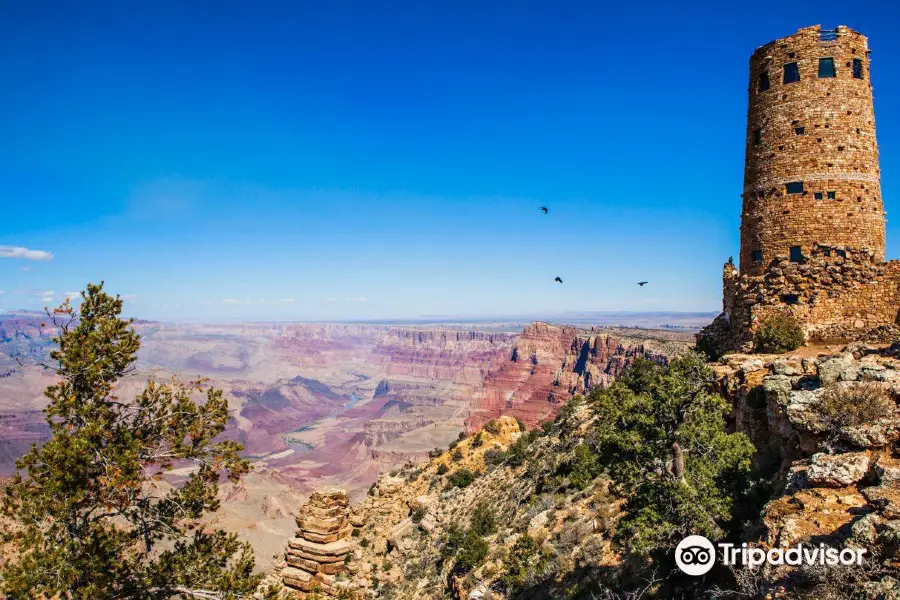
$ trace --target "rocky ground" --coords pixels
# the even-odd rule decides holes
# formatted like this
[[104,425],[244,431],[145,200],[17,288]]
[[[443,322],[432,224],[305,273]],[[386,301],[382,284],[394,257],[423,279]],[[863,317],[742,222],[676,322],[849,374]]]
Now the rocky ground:
[[758,449],[756,460],[761,474],[767,475],[772,495],[757,521],[748,527],[747,538],[766,548],[794,546],[800,542],[867,549],[865,567],[830,571],[788,567],[769,569],[743,581],[744,586],[777,597],[791,596],[900,598],[897,550],[900,539],[900,420],[896,403],[900,395],[900,346],[853,344],[837,351],[825,349],[812,353],[807,349],[785,355],[728,355],[717,366],[724,393],[734,401],[736,427],[748,433]]

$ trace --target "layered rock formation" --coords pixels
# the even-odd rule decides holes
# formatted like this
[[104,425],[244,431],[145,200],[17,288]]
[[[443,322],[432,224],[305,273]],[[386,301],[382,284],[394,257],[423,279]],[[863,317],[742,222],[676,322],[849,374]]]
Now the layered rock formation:
[[473,432],[489,420],[501,415],[511,415],[530,425],[553,418],[561,404],[576,394],[582,394],[595,387],[605,387],[639,356],[663,364],[672,356],[687,350],[690,345],[688,335],[661,331],[610,329],[592,331],[538,322],[525,327],[515,344],[509,358],[486,376],[483,389],[475,394],[467,421],[467,429]]
[[335,576],[344,570],[345,561],[350,549],[347,540],[352,529],[349,518],[349,498],[344,490],[337,488],[326,488],[313,493],[307,503],[301,507],[297,520],[298,528],[294,538],[289,541],[285,556],[286,567],[280,572],[284,586],[305,593],[321,591],[329,593],[334,586],[340,587]]

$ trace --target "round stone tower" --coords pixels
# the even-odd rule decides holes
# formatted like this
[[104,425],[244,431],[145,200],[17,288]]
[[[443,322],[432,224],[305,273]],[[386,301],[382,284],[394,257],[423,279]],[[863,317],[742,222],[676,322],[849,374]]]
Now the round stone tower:
[[842,26],[830,31],[814,25],[758,48],[751,57],[747,138],[741,226],[740,274],[759,275],[779,256],[801,263],[815,249],[827,255],[848,250],[869,250],[877,262],[885,259],[885,215],[882,202],[867,37]]

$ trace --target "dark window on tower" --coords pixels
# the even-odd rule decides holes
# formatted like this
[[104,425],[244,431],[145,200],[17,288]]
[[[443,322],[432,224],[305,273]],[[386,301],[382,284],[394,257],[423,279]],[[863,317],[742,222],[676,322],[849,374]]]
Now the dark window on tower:
[[786,194],[802,194],[804,191],[804,186],[803,182],[790,182],[785,184]]
[[836,199],[836,192],[834,191],[831,191],[827,192],[827,198],[832,200],[835,199]]
[[847,255],[845,250],[839,249],[835,251],[839,257],[846,258]]
[[803,259],[802,248],[798,246],[790,247],[790,262],[801,262]]
[[836,75],[834,60],[833,58],[819,58],[818,78],[834,78]]
[[754,262],[760,262],[763,260],[763,256],[761,250],[753,250],[751,253],[751,260]]
[[758,87],[758,91],[761,92],[768,90],[770,86],[769,77],[768,71],[763,71],[759,77]]
[[853,77],[859,79],[863,79],[863,63],[861,59],[853,59],[853,64],[852,69],[853,73]]
[[825,247],[824,249],[823,247],[823,252],[824,256],[829,257],[830,257],[832,252],[830,247]]
[[761,142],[761,129],[758,128],[753,131],[753,141],[754,145],[759,145]]
[[815,200],[822,200],[823,198],[823,193],[819,192],[815,192],[814,195]]
[[800,76],[799,72],[798,63],[794,62],[784,64],[784,70],[783,83],[787,84],[800,81]]
[[781,294],[781,299],[785,304],[792,305],[796,304],[800,301],[798,295],[794,294]]
[[805,127],[796,127],[794,130],[796,135],[804,135],[805,133]]

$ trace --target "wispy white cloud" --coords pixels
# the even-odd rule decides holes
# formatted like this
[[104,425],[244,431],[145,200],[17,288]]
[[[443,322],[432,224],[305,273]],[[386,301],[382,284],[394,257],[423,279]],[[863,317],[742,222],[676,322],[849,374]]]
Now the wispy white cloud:
[[138,298],[138,294],[120,294],[119,296],[121,300],[122,300],[127,303],[136,303]]
[[26,266],[19,267],[22,272],[29,272],[31,271],[31,267],[26,265]]
[[80,293],[78,292],[66,292],[64,296],[68,299],[74,299],[80,297]]
[[32,289],[20,287],[10,293],[15,295],[33,297],[50,297],[54,296],[54,290],[48,290]]
[[279,302],[286,303],[292,303],[296,302],[296,299],[292,298],[283,298],[279,299]]
[[198,304],[203,305],[211,305],[212,303],[208,301],[198,301]]
[[237,304],[238,302],[238,300],[237,299],[227,298],[222,300],[222,303],[231,304]]
[[334,297],[328,297],[324,299],[328,302],[337,302],[338,300],[338,298]]
[[364,296],[361,296],[357,297],[350,297],[346,298],[346,301],[351,302],[367,302],[368,300],[369,299]]
[[43,261],[52,260],[53,254],[47,251],[30,249],[25,247],[9,246],[0,245],[0,258],[6,258],[30,260]]

